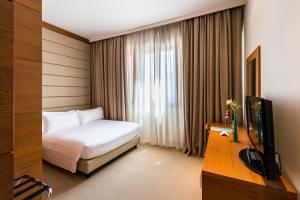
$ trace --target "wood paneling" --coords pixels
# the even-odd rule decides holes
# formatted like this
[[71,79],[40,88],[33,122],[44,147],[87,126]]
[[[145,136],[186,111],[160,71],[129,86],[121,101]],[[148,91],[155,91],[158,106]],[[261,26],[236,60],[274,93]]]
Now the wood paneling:
[[42,42],[41,19],[41,0],[21,0],[14,2],[14,57],[14,150],[15,154],[14,163],[14,174],[15,178],[26,174],[41,179],[42,177],[42,162],[41,155],[42,151],[41,144],[41,124],[42,96]]
[[[16,2],[14,5],[14,39],[15,45],[14,54],[15,58],[31,60],[32,61],[41,61],[41,41],[42,43],[41,34],[41,16],[39,12],[32,11],[31,9],[22,5]],[[40,1],[35,1],[38,2]]]
[[70,76],[72,77],[89,78],[90,78],[90,71],[85,69],[80,69],[76,68],[68,67],[57,65],[45,63],[43,63],[43,74],[52,75]]
[[91,95],[91,91],[90,88],[66,87],[57,87],[47,86],[43,86],[43,96],[44,98],[48,97],[52,98],[59,97],[82,96],[89,96]]
[[0,200],[9,200],[13,199],[13,160],[14,156],[12,152],[13,148],[13,4],[6,0],[2,0],[4,1],[0,1]]
[[14,143],[15,147],[15,171],[17,172],[23,170],[23,168],[27,168],[32,165],[37,163],[41,161],[41,139],[42,141],[41,134],[41,111],[36,113],[16,114],[15,117],[15,124],[18,124],[15,128],[15,139]]
[[43,51],[43,55],[42,59],[43,63],[43,106],[43,110],[48,111],[64,111],[76,109],[90,108],[91,97],[90,78],[90,61],[89,44],[83,42],[68,36],[68,35],[55,32],[51,29],[43,28],[43,43],[42,47]]
[[[9,154],[1,155],[0,156],[0,198],[2,200],[9,200],[13,199],[13,181],[14,183],[13,174],[13,153],[7,153]],[[4,4],[0,3],[1,6]]]
[[90,69],[90,63],[86,61],[78,59],[70,58],[72,57],[67,57],[62,55],[49,52],[47,52],[43,51],[42,56],[43,56],[42,58],[44,63],[48,63],[60,65],[64,66],[68,66],[77,68],[86,69]]
[[242,181],[236,181],[230,178],[221,176],[216,176],[212,174],[205,172],[202,176],[203,187],[202,188],[202,200],[216,200],[220,199],[225,200],[296,200],[297,198],[295,192],[291,193],[284,190],[279,189],[250,183]]
[[42,22],[42,25],[43,27],[56,32],[64,35],[75,39],[86,43],[89,43],[89,40],[85,38],[75,34],[63,29],[53,25],[46,22]]
[[[41,25],[41,1],[37,0],[25,0],[7,1],[0,1],[0,82],[1,86],[0,93],[0,152],[0,196],[1,200],[13,199],[13,178],[26,174],[33,175],[38,178],[42,178],[41,157]],[[14,145],[11,145],[14,137]],[[32,114],[33,110],[37,113]]]
[[13,138],[13,84],[13,7],[11,2],[5,1],[0,1],[0,10],[1,8],[0,17],[0,120],[0,155],[8,153],[12,150]]
[[44,111],[51,112],[56,112],[61,111],[59,112],[74,110],[83,110],[88,109],[90,108],[90,104],[86,104],[88,105],[74,106],[66,106],[54,108],[43,109]]
[[43,98],[43,109],[46,108],[51,108],[64,107],[80,105],[85,105],[90,104],[90,96],[80,96],[76,97],[65,97],[47,98]]
[[81,78],[65,77],[59,76],[47,75],[43,75],[43,86],[59,86],[80,87],[90,87],[90,80],[85,78]]
[[285,182],[279,180],[269,181],[266,180],[261,176],[246,167],[239,159],[239,153],[241,149],[252,147],[245,128],[239,128],[239,142],[232,142],[232,134],[228,137],[220,136],[220,132],[210,131],[209,136],[202,173],[202,194],[203,200],[221,199],[240,200],[269,200],[290,199],[296,200],[296,194],[294,189],[291,189],[291,186]]
[[44,50],[49,52],[53,52],[58,54],[63,55],[74,58],[84,60],[88,62],[89,62],[90,58],[90,56],[88,52],[83,51],[66,46],[62,45],[63,44],[58,43],[43,39],[42,45],[43,49]]
[[90,51],[90,49],[89,44],[87,44],[78,40],[71,38],[62,34],[58,33],[54,31],[49,30],[45,28],[42,28],[42,38],[46,40],[58,43],[62,45],[76,49],[82,51],[89,53]]
[[14,0],[15,2],[19,2],[18,3],[23,5],[36,11],[39,13],[41,12],[41,3],[43,3],[39,0]]
[[15,86],[15,114],[23,113],[40,112],[41,110],[41,100],[42,84],[41,75],[42,73],[41,62],[19,59],[15,58],[15,64],[14,73],[16,78],[14,82]]

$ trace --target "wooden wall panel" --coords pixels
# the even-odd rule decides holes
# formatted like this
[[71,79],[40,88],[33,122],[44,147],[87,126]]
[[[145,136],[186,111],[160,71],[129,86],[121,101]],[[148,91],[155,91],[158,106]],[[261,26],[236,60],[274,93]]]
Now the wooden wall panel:
[[90,57],[89,53],[84,51],[69,47],[56,42],[51,41],[44,39],[42,44],[44,52],[45,51],[52,52],[65,56],[77,59],[80,59],[89,62],[90,58]]
[[65,97],[47,98],[43,98],[43,109],[46,108],[50,108],[67,107],[72,106],[85,105],[90,104],[90,96],[80,96],[76,97]]
[[89,44],[89,39],[83,37],[73,33],[61,28],[54,25],[46,22],[44,21],[42,21],[42,26],[47,29],[63,35],[74,39],[82,42],[85,43]]
[[[15,3],[14,10],[15,15],[14,16],[14,28],[15,46],[18,47],[14,49],[14,57],[24,59],[41,62],[41,28],[40,30],[41,24],[41,16],[39,12],[33,11],[29,8],[19,3]],[[35,1],[38,2],[40,1]]]
[[[26,174],[31,173],[33,170],[35,173],[29,175],[39,175],[36,177],[41,178],[42,174],[41,173],[41,158],[42,154],[41,143],[42,139],[41,130],[41,111],[35,113],[15,114],[15,124],[18,126],[15,126],[15,133],[16,133],[14,146],[15,154],[15,176],[17,177]],[[31,172],[27,171],[30,167],[30,166],[34,166],[34,169],[31,169]],[[37,164],[40,163],[40,165]]]
[[14,0],[14,1],[19,3],[20,4],[25,5],[23,6],[28,7],[38,12],[39,14],[41,11],[41,3],[43,3],[39,0]]
[[[60,76],[48,75],[43,75],[43,86],[59,86],[76,87],[84,87],[89,88],[90,86],[90,80],[85,78],[77,78]],[[45,96],[48,94],[44,94]]]
[[32,61],[20,59],[15,58],[15,68],[14,73],[16,78],[14,83],[15,85],[15,114],[25,113],[40,112],[41,110],[41,93],[42,87],[41,82],[41,72],[42,74],[41,62]]
[[20,0],[14,2],[14,87],[14,150],[15,154],[14,161],[14,174],[15,178],[27,174],[42,180],[42,160],[41,155],[42,151],[41,144],[41,126],[42,96],[42,42],[41,19],[41,0]]
[[7,1],[0,1],[1,10],[0,15],[0,120],[0,155],[8,153],[12,150],[13,136],[13,92],[12,94],[13,86],[13,9],[12,4]]
[[9,200],[13,199],[13,162],[14,156],[13,151],[13,6],[12,2],[6,0],[2,0],[0,3],[0,200]]
[[43,28],[43,44],[42,42],[43,55],[42,59],[43,63],[43,110],[50,111],[65,111],[80,108],[89,108],[91,100],[90,60],[89,45],[80,41],[62,34]]
[[59,54],[51,53],[52,52],[43,51],[42,55],[43,57],[43,62],[46,63],[55,64],[59,65],[66,66],[83,69],[90,69],[90,63],[86,61],[69,57],[64,56]]
[[72,38],[56,32],[49,30],[45,28],[43,28],[42,31],[42,38],[46,40],[52,41],[72,48],[87,52],[89,53],[90,51],[89,45],[88,44],[78,40]]
[[44,98],[47,97],[51,97],[53,98],[58,97],[83,96],[89,96],[91,95],[91,91],[90,88],[71,87],[59,87],[47,86],[43,86],[43,90]]
[[83,110],[88,109],[90,108],[90,104],[86,104],[88,105],[71,106],[67,106],[54,108],[44,109],[42,110],[49,112],[55,112],[59,111],[60,112],[74,110]]
[[81,69],[69,67],[62,66],[53,64],[43,63],[43,74],[48,75],[57,75],[75,77],[86,78],[90,78],[90,70],[86,69]]
[[[13,198],[13,158],[13,153],[7,153],[9,154],[1,155],[0,156],[0,198],[2,200],[12,200]],[[1,6],[1,2],[0,4]]]

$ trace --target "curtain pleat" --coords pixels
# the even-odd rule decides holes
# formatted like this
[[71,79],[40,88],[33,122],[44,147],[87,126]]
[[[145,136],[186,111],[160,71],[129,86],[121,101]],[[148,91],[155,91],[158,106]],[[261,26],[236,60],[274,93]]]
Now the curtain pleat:
[[[181,24],[182,28],[183,46],[183,82],[184,114],[186,153],[199,156],[204,154],[206,141],[205,128],[205,123],[210,122],[222,122],[226,110],[225,101],[228,99],[236,99],[241,105],[242,97],[242,77],[241,56],[242,46],[241,42],[243,21],[243,8],[239,7],[183,21]],[[241,113],[239,116],[241,121],[242,116]]]
[[126,78],[125,59],[126,36],[117,37],[108,39],[95,42],[91,44],[91,75],[92,79],[91,83],[92,87],[92,107],[103,107],[105,116],[106,119],[117,120],[127,120],[128,115],[127,108],[127,100],[126,96],[127,92]]
[[140,124],[140,133],[141,143],[148,143],[154,145],[169,147],[175,147],[181,150],[184,146],[183,114],[182,76],[182,51],[181,28],[180,23],[176,23],[169,25],[127,35],[127,54],[128,86],[129,119]]
[[[225,100],[230,99],[235,99],[242,105],[242,68],[241,64],[243,16],[243,7],[238,7],[194,18],[166,26],[91,43],[92,100],[93,107],[103,106],[106,119],[121,120],[129,120],[137,122],[141,125],[140,129],[142,142],[164,146],[174,146],[179,149],[183,148],[186,153],[190,155],[200,156],[204,154],[206,141],[205,126],[206,122],[221,122],[224,118],[226,109]],[[238,120],[242,120],[241,109]]]

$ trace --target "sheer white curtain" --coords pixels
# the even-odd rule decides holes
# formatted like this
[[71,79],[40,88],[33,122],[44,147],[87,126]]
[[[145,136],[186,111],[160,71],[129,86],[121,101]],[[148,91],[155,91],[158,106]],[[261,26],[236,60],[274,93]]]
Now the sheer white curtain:
[[180,24],[174,24],[167,26],[153,29],[127,35],[126,54],[127,80],[128,88],[128,108],[129,120],[139,123],[141,126],[140,137],[141,135],[141,143],[147,143],[180,149],[184,148],[184,119],[183,113],[182,68],[182,44]]

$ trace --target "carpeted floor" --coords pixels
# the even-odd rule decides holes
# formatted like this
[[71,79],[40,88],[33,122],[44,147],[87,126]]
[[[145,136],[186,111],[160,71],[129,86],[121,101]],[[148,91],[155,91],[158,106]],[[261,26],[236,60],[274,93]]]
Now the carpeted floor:
[[51,165],[44,163],[44,177],[46,182],[52,186],[54,192],[53,196],[53,200],[120,200],[201,200],[200,176],[203,160],[199,158],[185,156],[181,151],[177,151],[173,149],[169,149],[149,146],[140,146],[136,149],[132,150],[96,171],[90,178],[85,178],[84,174],[73,174]]

